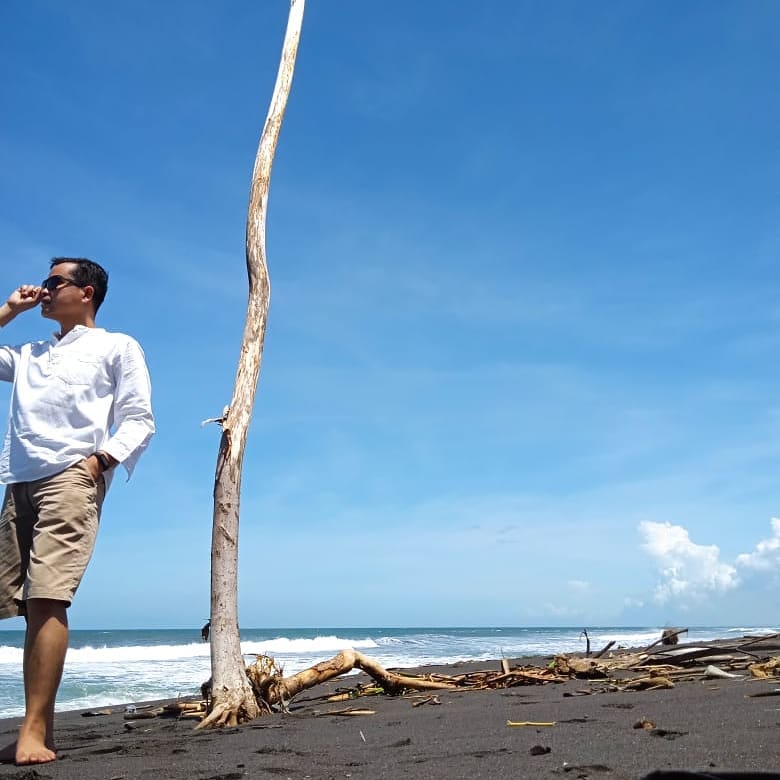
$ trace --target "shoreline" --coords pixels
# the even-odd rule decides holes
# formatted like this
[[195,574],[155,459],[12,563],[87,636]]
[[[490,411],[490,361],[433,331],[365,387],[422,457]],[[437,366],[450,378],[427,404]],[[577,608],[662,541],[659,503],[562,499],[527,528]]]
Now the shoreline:
[[[337,653],[341,649],[349,646],[374,658],[385,667],[411,668],[426,664],[448,664],[464,659],[486,660],[503,656],[585,652],[584,630],[558,626],[542,628],[526,627],[456,628],[452,629],[406,628],[402,629],[323,627],[315,629],[242,629],[242,647],[247,664],[260,652],[274,657],[290,673],[305,669]],[[63,711],[111,706],[128,701],[146,701],[195,694],[210,675],[209,645],[201,640],[200,633],[185,629],[132,629],[110,630],[73,630],[57,705]],[[16,632],[0,645],[0,691],[3,707],[0,717],[15,717],[24,713],[21,667],[24,632]],[[620,647],[644,647],[661,635],[661,627],[588,627],[593,652],[614,639]],[[779,628],[753,627],[748,628],[692,626],[684,640],[701,642],[726,637],[777,632]]]
[[[331,680],[301,693],[290,705],[289,712],[266,715],[237,728],[194,731],[194,721],[169,717],[126,721],[124,705],[102,708],[106,713],[84,718],[84,710],[56,714],[57,761],[36,767],[0,766],[0,777],[118,780],[147,777],[217,780],[273,776],[295,778],[598,778],[638,778],[654,770],[671,770],[780,772],[780,696],[766,695],[780,687],[780,678],[697,679],[676,683],[672,688],[652,690],[609,690],[603,679],[578,679],[489,690],[444,690],[393,697],[382,695],[335,703],[322,698],[371,680],[364,673]],[[468,662],[403,671],[454,675],[501,668],[500,660]],[[3,740],[13,741],[19,718],[0,719]],[[509,659],[512,668],[523,665],[546,666],[550,656]],[[507,722],[555,723],[551,726],[507,726]],[[345,715],[338,712],[357,707],[371,714]],[[639,722],[652,723],[655,728],[635,728]]]

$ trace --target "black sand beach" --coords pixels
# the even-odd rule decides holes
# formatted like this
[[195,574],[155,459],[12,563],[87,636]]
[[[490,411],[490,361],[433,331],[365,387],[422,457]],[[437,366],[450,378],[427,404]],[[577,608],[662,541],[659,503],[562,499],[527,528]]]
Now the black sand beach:
[[[244,778],[344,779],[348,778],[638,778],[654,770],[682,769],[715,772],[780,772],[780,696],[751,696],[778,689],[778,680],[733,679],[680,682],[673,689],[609,692],[595,682],[580,680],[484,691],[437,692],[435,701],[415,706],[431,696],[425,692],[403,697],[375,696],[328,704],[321,697],[369,680],[362,675],[337,679],[301,694],[285,714],[267,715],[239,728],[195,732],[194,721],[171,718],[126,721],[123,707],[109,708],[111,713],[87,717],[76,711],[57,715],[58,761],[36,767],[0,766],[0,778],[99,780],[129,780],[133,778],[194,778],[198,780],[238,780]],[[499,662],[473,662],[435,670],[450,674],[499,667]],[[2,720],[3,745],[13,740],[18,720]],[[332,713],[354,707],[373,710],[374,714],[346,716]],[[508,726],[506,722],[555,722],[553,726]],[[652,729],[634,727],[642,719],[654,722]],[[530,661],[516,658],[512,666]]]

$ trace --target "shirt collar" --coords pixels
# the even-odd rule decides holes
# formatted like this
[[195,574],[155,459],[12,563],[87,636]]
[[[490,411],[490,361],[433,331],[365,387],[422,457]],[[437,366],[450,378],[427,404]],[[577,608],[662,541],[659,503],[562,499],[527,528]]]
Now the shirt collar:
[[68,343],[74,341],[85,333],[93,329],[84,325],[78,324],[73,327],[64,337],[60,337],[58,332],[53,333],[50,340],[51,344],[55,346],[59,344]]

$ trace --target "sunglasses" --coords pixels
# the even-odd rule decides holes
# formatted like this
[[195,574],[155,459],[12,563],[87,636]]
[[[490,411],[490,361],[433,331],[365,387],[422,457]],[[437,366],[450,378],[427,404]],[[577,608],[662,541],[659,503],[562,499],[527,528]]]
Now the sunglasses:
[[72,285],[80,287],[74,280],[58,275],[53,275],[44,280],[41,284],[42,288],[50,292],[52,292],[60,288],[68,285]]

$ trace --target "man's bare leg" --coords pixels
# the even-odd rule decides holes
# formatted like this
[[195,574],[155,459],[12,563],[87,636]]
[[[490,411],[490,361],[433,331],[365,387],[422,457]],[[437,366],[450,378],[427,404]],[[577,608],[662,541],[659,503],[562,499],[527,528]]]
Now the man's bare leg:
[[57,759],[53,746],[53,729],[55,698],[61,679],[68,642],[67,610],[64,602],[46,599],[28,599],[26,603],[27,609],[27,628],[24,652],[24,676],[26,707],[26,714],[18,736],[15,759],[18,765],[44,763]]

